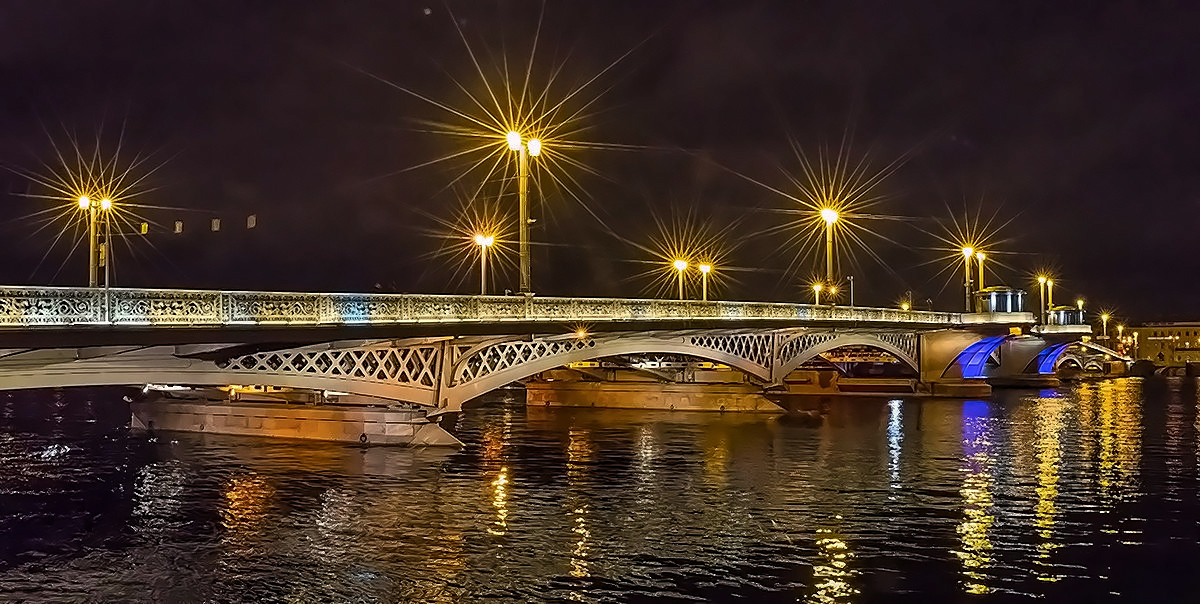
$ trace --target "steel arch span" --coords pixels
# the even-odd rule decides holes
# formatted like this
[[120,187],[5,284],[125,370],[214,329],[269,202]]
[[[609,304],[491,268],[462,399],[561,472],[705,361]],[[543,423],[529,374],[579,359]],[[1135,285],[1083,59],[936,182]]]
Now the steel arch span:
[[918,336],[914,333],[903,332],[885,333],[845,332],[809,332],[795,335],[786,339],[780,346],[779,363],[773,377],[773,382],[777,383],[799,367],[821,354],[839,348],[853,346],[869,347],[886,352],[916,372],[920,373],[920,364],[918,358]]

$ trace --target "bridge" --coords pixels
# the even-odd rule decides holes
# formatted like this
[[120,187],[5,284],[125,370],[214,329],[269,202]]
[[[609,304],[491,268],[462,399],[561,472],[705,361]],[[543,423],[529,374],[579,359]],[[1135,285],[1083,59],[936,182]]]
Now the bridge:
[[513,383],[539,384],[537,400],[548,400],[547,382],[562,395],[572,387],[602,388],[651,381],[664,401],[705,401],[702,393],[665,395],[668,389],[707,384],[719,392],[708,407],[738,409],[747,398],[795,388],[796,374],[815,363],[849,377],[854,365],[886,359],[895,375],[906,376],[919,391],[937,395],[977,396],[988,382],[1031,383],[1051,375],[1063,360],[1082,365],[1089,352],[1113,358],[1114,352],[1077,341],[1091,330],[1088,325],[1037,325],[1029,312],[956,313],[809,304],[508,296],[263,292],[105,288],[0,287],[0,389],[153,384],[222,387],[241,385],[295,389],[348,398],[405,403],[425,419],[459,411],[474,398]]

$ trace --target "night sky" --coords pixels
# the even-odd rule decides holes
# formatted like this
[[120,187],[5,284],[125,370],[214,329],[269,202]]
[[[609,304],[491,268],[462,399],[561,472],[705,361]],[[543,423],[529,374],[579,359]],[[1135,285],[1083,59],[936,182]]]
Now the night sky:
[[[534,82],[562,64],[555,95],[603,71],[572,103],[590,100],[580,139],[630,147],[569,153],[597,173],[575,170],[577,198],[548,186],[534,208],[534,290],[543,295],[665,296],[645,273],[661,262],[640,246],[652,246],[661,225],[692,222],[719,234],[726,246],[717,298],[808,301],[807,282],[818,270],[818,256],[801,257],[780,226],[799,205],[749,179],[787,191],[801,167],[788,139],[814,155],[823,144],[835,152],[848,131],[854,160],[868,154],[874,167],[907,158],[876,190],[884,197],[861,223],[878,235],[865,237],[883,264],[860,249],[840,258],[842,274],[855,274],[856,304],[890,305],[906,294],[946,310],[961,307],[961,272],[941,272],[946,245],[930,235],[977,217],[999,229],[989,250],[1004,263],[988,279],[1030,289],[1033,271],[1047,267],[1057,275],[1056,302],[1071,303],[1079,295],[1127,320],[1200,319],[1196,219],[1200,197],[1200,7],[1189,3],[1022,3],[946,2],[499,2],[227,2],[7,0],[0,11],[0,165],[33,169],[72,133],[111,148],[123,131],[126,151],[152,154],[148,167],[161,164],[136,202],[173,208],[142,212],[167,229],[155,229],[130,250],[118,250],[116,285],[272,290],[478,293],[477,267],[436,252],[468,189],[515,215],[515,186],[462,178],[466,158],[416,167],[455,150],[456,141],[423,126],[429,120],[453,121],[443,111],[368,74],[461,108],[470,104],[452,78],[479,95],[481,85],[459,31],[492,77],[501,55],[522,63],[543,11]],[[36,270],[58,227],[35,233],[23,217],[49,204],[22,196],[39,190],[8,170],[0,173],[0,284],[86,285],[84,257],[59,244]],[[516,270],[498,274],[495,289],[516,288]],[[213,216],[223,219],[220,233],[207,229]],[[184,234],[170,233],[174,220],[185,221]]]

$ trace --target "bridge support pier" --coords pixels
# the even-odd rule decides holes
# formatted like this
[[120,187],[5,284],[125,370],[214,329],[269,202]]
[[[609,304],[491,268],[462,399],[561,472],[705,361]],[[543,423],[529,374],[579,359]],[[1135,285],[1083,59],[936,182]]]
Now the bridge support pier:
[[783,413],[784,409],[764,396],[762,387],[748,383],[670,383],[634,382],[556,381],[552,382],[530,381],[525,384],[527,406],[546,407],[586,407],[653,410],[755,412]]
[[197,432],[352,443],[359,444],[461,446],[461,442],[438,424],[427,419],[423,411],[408,409],[238,401],[187,401],[158,400],[131,403],[131,428],[136,430]]

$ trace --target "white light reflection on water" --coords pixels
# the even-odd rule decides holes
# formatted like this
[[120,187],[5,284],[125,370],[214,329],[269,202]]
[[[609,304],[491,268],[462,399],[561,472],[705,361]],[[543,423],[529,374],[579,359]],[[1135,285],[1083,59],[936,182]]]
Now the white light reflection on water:
[[888,402],[889,413],[887,433],[889,458],[888,468],[890,477],[889,488],[893,490],[901,488],[899,468],[903,436],[903,421],[902,417],[903,401],[894,398]]

